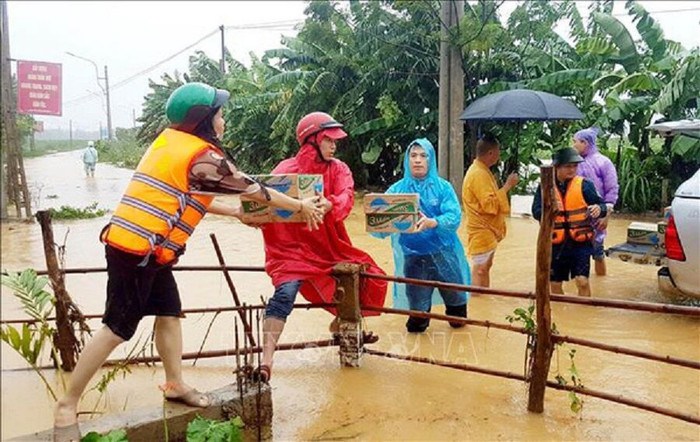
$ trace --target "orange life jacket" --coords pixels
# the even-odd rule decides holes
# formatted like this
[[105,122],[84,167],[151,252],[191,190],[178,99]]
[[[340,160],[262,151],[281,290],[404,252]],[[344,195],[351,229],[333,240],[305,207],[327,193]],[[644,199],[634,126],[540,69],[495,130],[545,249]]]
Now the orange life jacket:
[[559,210],[555,218],[552,243],[557,244],[563,243],[568,232],[569,237],[576,242],[584,242],[589,241],[594,237],[594,232],[588,216],[588,206],[583,195],[583,176],[576,176],[569,181],[565,197],[562,197],[561,193],[556,186],[556,196]]
[[132,177],[130,182],[108,225],[101,234],[102,242],[129,253],[144,256],[144,266],[150,256],[155,253],[157,263],[166,264],[177,259],[184,251],[186,242],[206,212],[213,199],[209,196],[191,194],[188,185],[188,173],[192,160],[205,149],[218,149],[200,138],[174,129],[165,129],[156,139],[145,153]]

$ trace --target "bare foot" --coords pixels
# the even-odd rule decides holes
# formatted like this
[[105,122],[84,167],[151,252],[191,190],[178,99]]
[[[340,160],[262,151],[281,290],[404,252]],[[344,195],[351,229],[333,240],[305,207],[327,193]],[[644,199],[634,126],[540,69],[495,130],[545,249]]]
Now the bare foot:
[[54,426],[59,427],[67,427],[77,422],[77,403],[73,402],[67,401],[63,398],[57,402],[54,411]]
[[184,383],[170,382],[166,382],[164,385],[159,387],[167,399],[176,399],[183,398],[187,396],[192,396],[192,399],[188,398],[187,403],[194,401],[195,402],[190,405],[202,407],[207,407],[210,403],[207,395],[201,394],[195,398],[191,393],[196,391],[194,388]]

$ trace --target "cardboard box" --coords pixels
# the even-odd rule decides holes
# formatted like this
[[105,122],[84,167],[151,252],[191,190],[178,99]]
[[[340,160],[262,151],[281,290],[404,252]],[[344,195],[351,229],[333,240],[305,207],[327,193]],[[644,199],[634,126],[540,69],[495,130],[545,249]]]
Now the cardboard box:
[[248,200],[241,196],[242,217],[241,217],[244,222],[261,224],[271,222],[270,207],[256,201]]
[[[296,199],[303,199],[312,197],[318,194],[323,194],[323,175],[301,174],[271,174],[269,175],[252,175],[260,182],[267,187],[278,191],[286,195]],[[247,222],[261,223],[280,222],[290,223],[291,222],[303,222],[303,218],[300,213],[288,210],[270,207],[270,206],[253,201],[244,195],[241,195],[241,204],[243,212],[242,218]]]
[[642,245],[645,244],[658,246],[660,243],[658,229],[657,225],[651,223],[633,222],[628,225],[627,234],[627,242],[631,244],[638,244]]
[[411,233],[415,230],[415,226],[420,217],[416,214],[386,213],[370,213],[366,215],[366,232],[373,232],[396,233]]
[[365,214],[387,213],[396,214],[417,214],[420,210],[418,194],[394,194],[370,193],[364,196],[363,204]]

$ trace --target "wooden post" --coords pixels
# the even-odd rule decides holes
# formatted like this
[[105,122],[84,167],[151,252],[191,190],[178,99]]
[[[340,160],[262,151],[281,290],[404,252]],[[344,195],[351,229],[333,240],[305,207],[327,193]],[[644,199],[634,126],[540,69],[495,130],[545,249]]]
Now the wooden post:
[[528,411],[539,413],[543,412],[545,390],[551,359],[553,346],[551,332],[550,285],[549,279],[552,253],[551,244],[552,233],[555,210],[554,179],[554,169],[550,166],[541,167],[542,218],[541,216],[537,245],[536,270],[536,310],[537,332],[533,363],[530,378],[528,405]]
[[73,321],[71,317],[71,311],[79,311],[73,302],[65,287],[63,274],[60,270],[56,254],[54,238],[51,222],[51,216],[49,211],[37,211],[36,218],[41,226],[45,257],[49,277],[56,300],[56,324],[57,332],[54,338],[54,343],[60,356],[61,368],[66,371],[72,371],[77,363],[77,357],[80,351],[80,344],[75,335]]
[[20,209],[24,208],[26,219],[32,216],[30,197],[24,170],[22,152],[16,124],[16,102],[15,95],[12,90],[12,79],[10,62],[12,62],[10,51],[9,32],[9,23],[7,11],[7,2],[3,0],[0,3],[2,18],[0,29],[1,40],[0,83],[2,84],[0,98],[2,110],[2,143],[7,162],[7,189],[9,198],[14,201],[18,218],[23,216]]
[[342,263],[335,266],[332,273],[337,280],[336,294],[338,321],[339,319],[340,345],[339,353],[341,366],[359,367],[361,363],[362,349],[362,326],[359,293],[360,280],[359,274],[363,267],[359,264]]
[[441,29],[439,88],[438,169],[441,176],[452,184],[456,192],[460,193],[464,170],[464,127],[459,118],[464,106],[464,75],[461,63],[460,48],[450,43],[452,29],[458,29],[464,10],[464,0],[450,0],[441,2],[441,10],[440,15]]
[[[462,67],[461,48],[455,45],[450,45],[450,93],[450,104],[449,119],[450,131],[449,138],[450,142],[449,161],[449,180],[457,195],[461,195],[462,184],[464,173],[464,124],[459,118],[464,109],[464,73]],[[451,10],[450,24],[453,29],[459,30],[460,21],[463,17],[464,7],[464,0],[452,0],[448,3]]]
[[441,2],[440,18],[441,22],[440,47],[439,82],[439,110],[438,133],[438,164],[439,175],[445,179],[449,179],[450,124],[450,63],[449,35],[447,27],[443,24],[449,24],[450,10],[450,1]]

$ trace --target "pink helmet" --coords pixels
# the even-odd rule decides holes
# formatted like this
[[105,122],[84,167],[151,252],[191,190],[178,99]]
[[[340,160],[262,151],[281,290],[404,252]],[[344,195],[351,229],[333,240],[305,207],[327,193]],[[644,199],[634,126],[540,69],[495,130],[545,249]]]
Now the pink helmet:
[[303,117],[299,122],[296,128],[296,138],[300,145],[303,145],[310,136],[318,133],[324,130],[324,135],[334,139],[340,139],[345,137],[348,135],[341,129],[343,125],[334,120],[330,115],[322,112],[313,112]]

